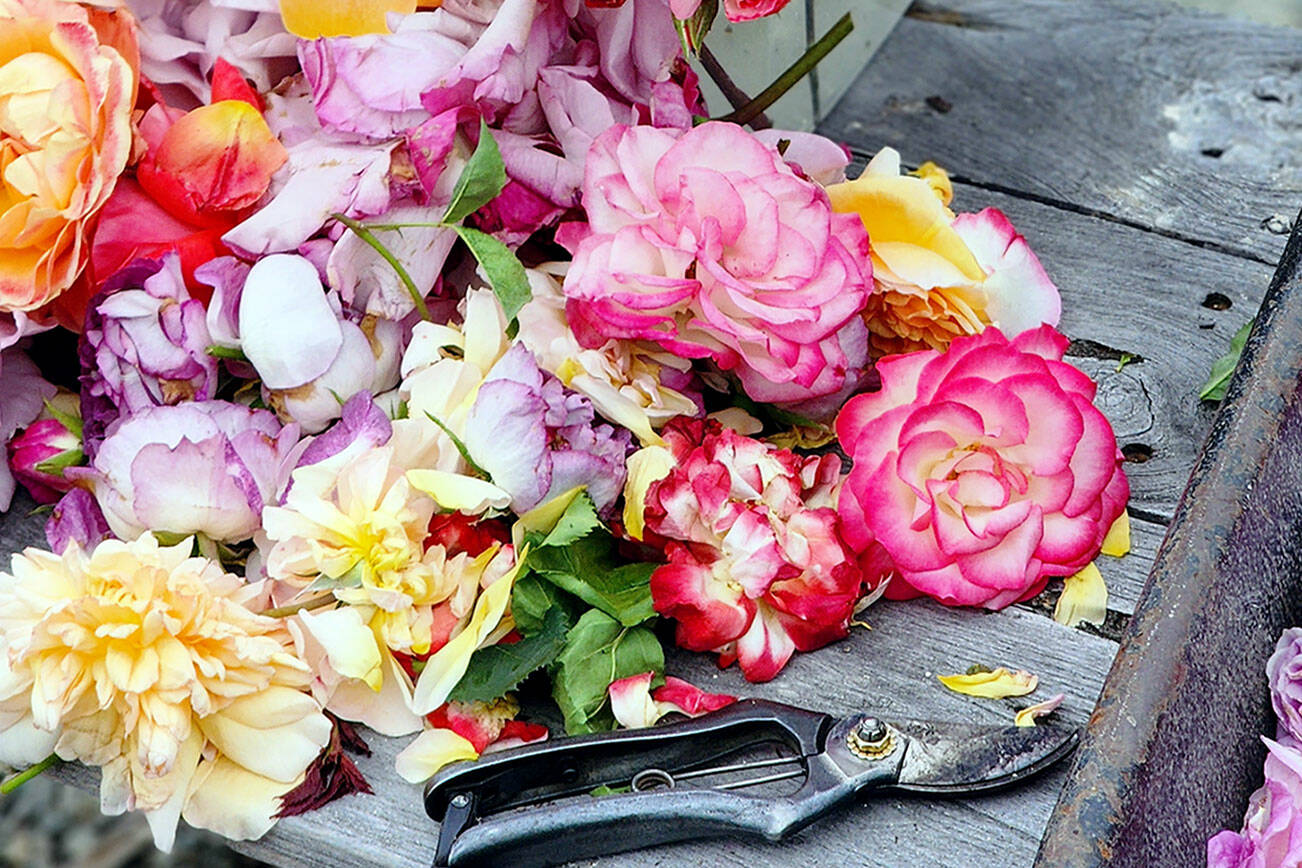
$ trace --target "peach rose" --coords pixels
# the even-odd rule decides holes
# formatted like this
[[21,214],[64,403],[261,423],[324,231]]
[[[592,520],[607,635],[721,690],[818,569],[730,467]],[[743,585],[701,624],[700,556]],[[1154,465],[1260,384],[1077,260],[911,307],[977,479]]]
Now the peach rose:
[[73,283],[88,258],[84,227],[109,197],[133,149],[130,113],[134,101],[138,55],[129,13],[90,8],[56,0],[0,0],[0,103],[0,277],[0,311],[32,310],[56,297]]

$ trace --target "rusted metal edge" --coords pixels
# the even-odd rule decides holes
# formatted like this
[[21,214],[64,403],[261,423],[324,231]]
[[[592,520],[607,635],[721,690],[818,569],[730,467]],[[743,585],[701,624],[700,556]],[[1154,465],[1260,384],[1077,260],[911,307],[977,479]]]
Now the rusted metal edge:
[[1224,400],[1181,498],[1048,827],[1035,864],[1041,868],[1196,866],[1205,863],[1206,838],[1223,828],[1239,828],[1250,792],[1259,786],[1264,749],[1257,734],[1275,734],[1263,669],[1280,630],[1302,622],[1302,396],[1302,224],[1299,220],[1281,260]]

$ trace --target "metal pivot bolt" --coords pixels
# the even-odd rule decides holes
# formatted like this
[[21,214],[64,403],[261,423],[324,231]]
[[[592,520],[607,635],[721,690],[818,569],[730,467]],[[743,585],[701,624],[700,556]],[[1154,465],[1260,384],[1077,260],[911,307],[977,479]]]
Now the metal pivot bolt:
[[894,739],[885,723],[875,717],[866,717],[857,724],[846,737],[847,746],[853,755],[865,760],[877,760],[889,755],[894,747]]

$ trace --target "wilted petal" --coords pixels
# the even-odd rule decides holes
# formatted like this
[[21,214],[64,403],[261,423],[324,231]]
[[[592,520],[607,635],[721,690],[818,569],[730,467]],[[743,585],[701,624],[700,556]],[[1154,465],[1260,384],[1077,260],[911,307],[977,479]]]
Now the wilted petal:
[[623,516],[625,531],[631,538],[639,541],[643,538],[644,526],[644,515],[648,490],[652,484],[669,475],[677,465],[672,453],[664,446],[647,446],[633,453],[627,460],[628,475],[624,491],[625,501]]
[[654,725],[661,715],[656,703],[651,697],[650,685],[655,672],[647,672],[626,677],[612,682],[608,688],[612,711],[619,725],[629,729],[644,728]]
[[937,677],[942,684],[952,691],[966,695],[989,698],[1003,698],[1026,695],[1034,691],[1038,684],[1038,677],[1021,669],[1015,673],[1001,666],[995,670]]

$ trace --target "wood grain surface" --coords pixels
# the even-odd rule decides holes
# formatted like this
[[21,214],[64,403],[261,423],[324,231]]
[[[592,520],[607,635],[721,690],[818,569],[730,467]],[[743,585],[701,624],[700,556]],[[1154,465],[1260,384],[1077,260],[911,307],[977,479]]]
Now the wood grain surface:
[[[1302,40],[1297,32],[1236,22],[1161,5],[1065,0],[964,0],[939,6],[916,4],[821,129],[851,144],[860,164],[883,144],[897,147],[908,164],[934,158],[955,173],[955,209],[1001,208],[1028,239],[1063,293],[1063,330],[1074,342],[1070,360],[1099,380],[1098,401],[1130,456],[1134,552],[1122,559],[1099,559],[1111,591],[1109,620],[1102,630],[1064,628],[1050,619],[1056,587],[1035,601],[997,613],[951,610],[928,602],[880,603],[865,614],[871,627],[830,648],[798,656],[773,683],[748,686],[734,670],[720,672],[707,656],[671,651],[668,669],[710,690],[771,698],[841,714],[869,708],[891,715],[999,723],[1028,701],[980,701],[947,692],[934,677],[979,663],[1027,668],[1042,679],[1037,699],[1061,691],[1068,696],[1058,719],[1079,725],[1088,718],[1117,648],[1114,637],[1134,607],[1213,413],[1196,396],[1211,364],[1258,306],[1302,192]],[[1060,768],[1010,793],[956,801],[883,798],[830,817],[781,846],[739,841],[705,841],[608,858],[599,865],[703,865],[1029,866],[1066,773]],[[412,866],[429,864],[437,827],[422,814],[419,789],[396,778],[391,760],[403,741],[370,736],[376,755],[360,763],[379,795],[347,798],[316,813],[284,821],[260,842],[236,845],[243,852],[283,866]],[[9,551],[41,537],[18,504],[0,527],[0,546]],[[60,773],[87,786],[93,773],[67,768]],[[1203,305],[1212,292],[1231,300],[1226,310]]]

